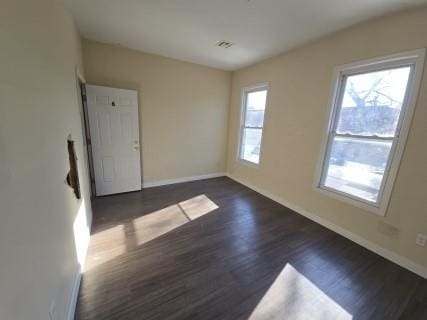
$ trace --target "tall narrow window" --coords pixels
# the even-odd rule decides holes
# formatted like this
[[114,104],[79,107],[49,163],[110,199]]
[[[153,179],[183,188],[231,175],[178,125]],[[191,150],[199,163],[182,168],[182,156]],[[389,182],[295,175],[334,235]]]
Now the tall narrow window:
[[324,190],[335,193],[336,196],[354,200],[369,210],[378,213],[384,214],[391,192],[392,187],[404,146],[415,102],[424,56],[424,50],[419,50],[408,53],[392,56],[342,67],[337,69],[337,82],[333,100],[332,116],[328,130],[328,137],[324,153],[322,171],[320,175],[318,187]]
[[267,95],[267,86],[266,85],[245,89],[243,96],[243,107],[240,137],[241,139],[239,149],[239,159],[255,164],[258,164],[260,160],[261,146],[263,129],[264,117]]

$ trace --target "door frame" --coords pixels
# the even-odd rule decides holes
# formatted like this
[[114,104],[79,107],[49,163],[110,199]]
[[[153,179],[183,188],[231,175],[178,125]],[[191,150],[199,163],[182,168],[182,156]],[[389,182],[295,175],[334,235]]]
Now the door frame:
[[93,159],[92,155],[91,138],[89,124],[87,105],[86,86],[86,81],[84,77],[78,68],[76,68],[76,76],[78,89],[78,93],[80,101],[80,108],[79,113],[81,118],[83,139],[82,143],[87,152],[87,161],[89,178],[90,194],[92,200],[96,195],[96,189],[94,175]]

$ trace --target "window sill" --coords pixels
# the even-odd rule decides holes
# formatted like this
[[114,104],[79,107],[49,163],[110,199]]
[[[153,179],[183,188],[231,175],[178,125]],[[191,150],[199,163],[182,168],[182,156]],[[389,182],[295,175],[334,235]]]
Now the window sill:
[[374,214],[380,216],[385,216],[387,208],[387,204],[383,202],[378,206],[354,198],[350,195],[346,195],[330,189],[328,188],[322,187],[315,185],[314,190],[322,194],[354,206]]

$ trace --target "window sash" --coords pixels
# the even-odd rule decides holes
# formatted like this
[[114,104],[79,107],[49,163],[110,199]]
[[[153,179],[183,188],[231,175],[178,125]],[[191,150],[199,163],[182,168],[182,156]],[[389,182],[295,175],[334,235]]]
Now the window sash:
[[[383,138],[377,139],[370,136],[346,135],[331,133],[328,139],[327,148],[323,162],[322,171],[320,181],[320,187],[339,194],[346,197],[360,201],[373,206],[379,208],[382,200],[383,193],[387,180],[393,160],[393,158],[398,138],[396,137],[387,138]],[[328,170],[330,166],[331,154],[333,142],[335,137],[338,137],[350,140],[372,141],[383,142],[391,141],[392,144],[382,178],[380,187],[378,193],[377,201],[374,202],[357,196],[350,193],[341,191],[341,190],[326,186],[325,182],[326,182]]]
[[407,107],[408,101],[410,94],[411,79],[415,71],[416,62],[412,59],[408,60],[406,60],[392,64],[388,63],[378,63],[379,67],[371,66],[372,67],[366,66],[353,70],[341,71],[339,74],[339,78],[337,87],[336,92],[337,92],[333,106],[333,122],[330,131],[337,133],[337,128],[339,120],[340,113],[342,109],[342,105],[345,92],[345,86],[349,77],[364,74],[409,67],[410,69],[406,89],[404,98],[402,102],[402,106],[401,111],[399,117],[398,123],[394,137],[398,136],[402,125],[403,119],[404,108]]
[[[243,127],[241,141],[240,151],[239,158],[240,160],[248,162],[255,165],[258,165],[260,160],[261,151],[262,137],[263,133],[263,129],[261,128],[249,128]],[[260,151],[259,155],[258,162],[255,162],[245,158],[244,155],[244,151],[247,144],[245,142],[245,129],[261,131],[260,132],[260,137],[261,141],[260,146]]]
[[[327,133],[325,137],[322,154],[315,184],[315,189],[325,194],[367,210],[377,214],[384,215],[390,199],[391,193],[406,142],[409,130],[410,122],[413,115],[418,92],[420,85],[425,55],[425,49],[414,50],[377,59],[367,60],[342,66],[335,69],[335,83],[331,97],[331,112],[329,120]],[[383,70],[398,69],[396,68],[410,67],[405,94],[402,104],[402,106],[394,136],[387,136],[348,134],[337,133],[337,128],[342,107],[342,103],[345,91],[345,85],[348,77],[353,75],[369,73]],[[392,143],[382,179],[376,202],[370,201],[357,196],[350,193],[331,188],[325,185],[326,176],[330,165],[331,157],[331,148],[335,137],[338,137],[343,139],[366,140]]]
[[[246,120],[248,111],[247,107],[248,96],[250,93],[262,91],[267,91],[267,88],[261,88],[257,89],[253,89],[248,91],[245,91],[244,96],[243,112],[242,127],[247,128],[259,129],[263,129],[264,125],[264,118],[263,121],[262,126],[251,126],[246,124]],[[263,112],[265,116],[265,107],[263,111]]]

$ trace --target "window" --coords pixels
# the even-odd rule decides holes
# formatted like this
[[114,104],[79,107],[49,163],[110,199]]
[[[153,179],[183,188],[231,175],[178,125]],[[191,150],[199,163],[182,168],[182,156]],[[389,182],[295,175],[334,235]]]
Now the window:
[[373,212],[384,215],[386,210],[409,128],[419,85],[425,53],[424,49],[378,59],[366,61],[337,68],[336,73],[336,82],[332,102],[332,109],[323,156],[323,164],[317,180],[317,188],[322,191],[339,199],[347,201]]
[[264,117],[267,95],[267,85],[259,86],[245,89],[243,95],[243,103],[242,118],[240,136],[239,159],[255,164],[259,164],[260,158],[263,127]]

